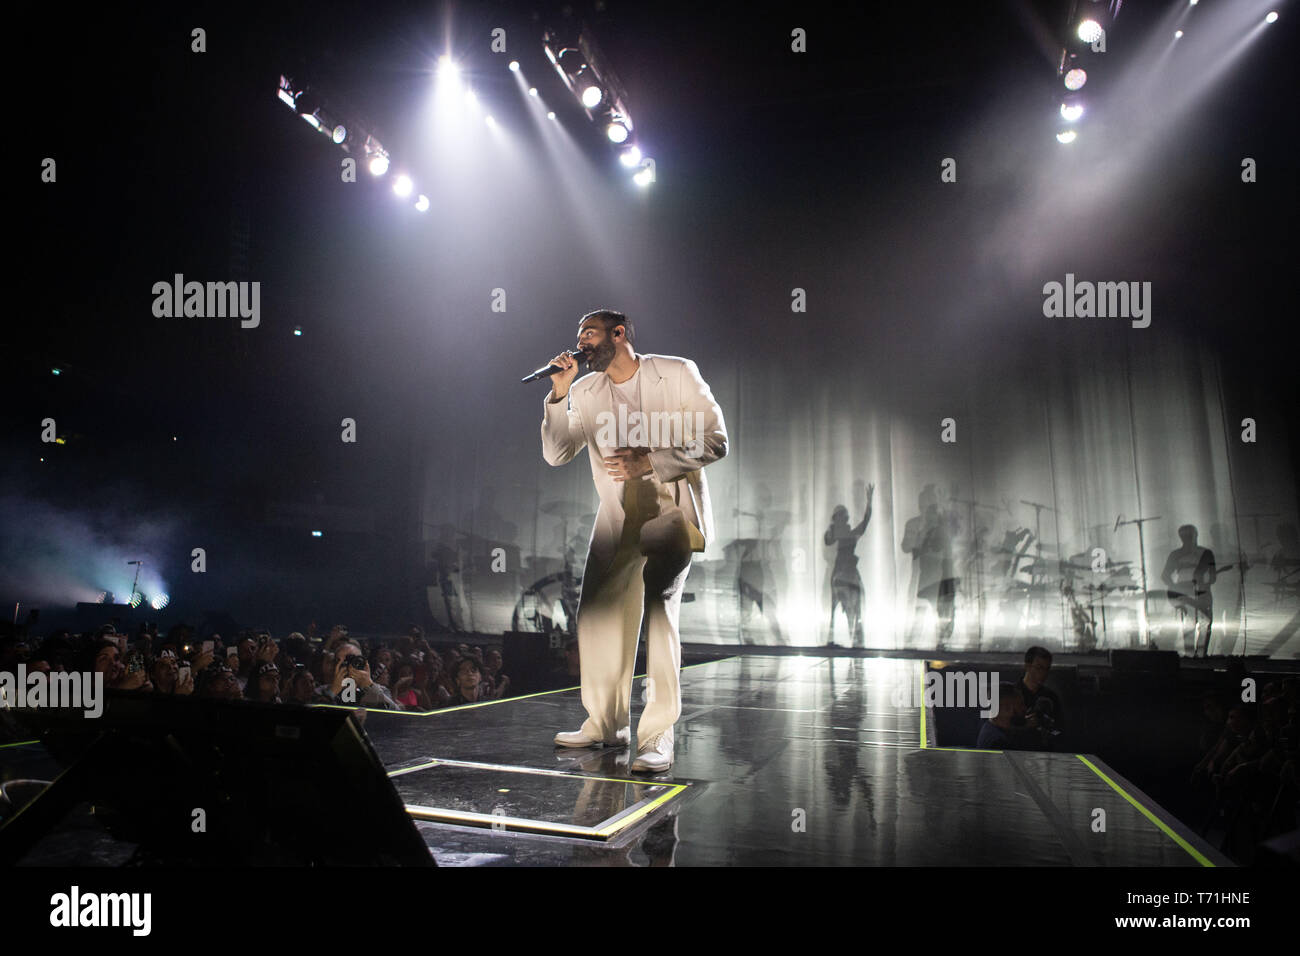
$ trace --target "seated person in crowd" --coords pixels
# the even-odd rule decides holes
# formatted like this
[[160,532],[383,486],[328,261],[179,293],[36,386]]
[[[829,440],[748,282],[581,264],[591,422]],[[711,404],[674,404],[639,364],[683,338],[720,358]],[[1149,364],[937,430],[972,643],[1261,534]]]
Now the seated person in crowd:
[[[334,703],[353,704],[357,706],[401,710],[400,706],[393,700],[387,689],[372,679],[369,667],[358,644],[350,640],[336,645],[336,660],[328,690]],[[345,682],[350,677],[355,683],[354,699],[346,700]]]
[[1040,746],[1033,749],[1051,749],[1052,738],[1065,730],[1065,720],[1059,695],[1045,684],[1052,665],[1052,655],[1045,647],[1032,646],[1025,653],[1025,671],[1017,686],[1021,693],[1024,704],[1024,716],[1012,724],[1037,732],[1040,738]]
[[456,673],[457,687],[457,692],[450,700],[448,705],[453,707],[473,703],[478,703],[487,698],[482,693],[481,672],[477,663],[472,657],[463,657],[459,662]]
[[1004,681],[999,683],[998,706],[996,714],[982,723],[975,745],[977,749],[996,750],[1030,749],[1024,746],[1023,733],[1014,726],[1014,720],[1023,716],[1025,709],[1023,698],[1017,685]]

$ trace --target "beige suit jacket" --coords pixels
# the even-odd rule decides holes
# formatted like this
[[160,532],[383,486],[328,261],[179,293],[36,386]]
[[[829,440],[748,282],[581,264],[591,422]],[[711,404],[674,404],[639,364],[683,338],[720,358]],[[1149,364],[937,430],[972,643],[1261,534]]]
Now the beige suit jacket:
[[[675,503],[691,526],[691,548],[701,552],[715,535],[708,486],[702,468],[726,455],[729,446],[722,412],[693,360],[670,356],[637,354],[640,364],[640,408],[647,417],[661,412],[659,441],[652,443],[648,460],[655,477],[668,488]],[[590,372],[571,384],[567,401],[545,402],[541,433],[544,459],[553,467],[568,463],[586,446],[600,502],[589,548],[594,555],[612,558],[622,537],[624,520],[623,485],[609,477],[603,462],[604,455],[619,446],[617,426],[618,412],[608,376],[603,372]]]

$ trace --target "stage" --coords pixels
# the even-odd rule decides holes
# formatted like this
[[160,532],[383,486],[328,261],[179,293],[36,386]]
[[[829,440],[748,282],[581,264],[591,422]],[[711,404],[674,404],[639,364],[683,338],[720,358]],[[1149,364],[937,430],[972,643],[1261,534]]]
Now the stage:
[[578,728],[584,717],[577,688],[423,714],[367,711],[364,727],[439,865],[1124,866],[1223,866],[1231,863],[1096,757],[1074,754],[994,752],[936,746],[933,711],[894,705],[900,688],[923,682],[923,661],[829,657],[768,657],[749,654],[682,669],[683,714],[676,726],[676,763],[663,776],[628,773],[631,750],[566,750],[553,747],[554,732]]

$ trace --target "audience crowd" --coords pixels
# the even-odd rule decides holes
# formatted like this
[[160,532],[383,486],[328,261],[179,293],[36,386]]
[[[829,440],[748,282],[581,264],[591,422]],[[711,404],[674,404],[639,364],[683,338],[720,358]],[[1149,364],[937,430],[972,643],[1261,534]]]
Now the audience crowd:
[[337,625],[321,636],[314,625],[306,633],[294,632],[277,641],[269,631],[248,629],[227,638],[217,634],[199,639],[189,627],[179,624],[160,637],[155,628],[143,626],[133,635],[118,633],[111,624],[81,636],[60,630],[36,644],[22,638],[0,639],[0,671],[14,672],[23,663],[27,672],[100,672],[108,689],[155,694],[250,700],[289,705],[337,704],[410,711],[426,711],[511,697],[511,679],[504,671],[502,651],[463,644],[435,649],[416,626],[394,642],[373,641],[351,636],[345,626]]

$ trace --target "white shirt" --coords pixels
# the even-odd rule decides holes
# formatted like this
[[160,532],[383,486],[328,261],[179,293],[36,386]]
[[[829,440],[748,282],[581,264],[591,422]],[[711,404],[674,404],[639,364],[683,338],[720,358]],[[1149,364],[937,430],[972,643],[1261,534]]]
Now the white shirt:
[[[620,424],[626,421],[626,430],[620,429],[617,437],[618,447],[650,447],[648,423],[644,419],[641,392],[641,368],[639,364],[634,374],[623,383],[615,383],[607,377],[612,397],[612,408]],[[634,513],[637,525],[675,507],[672,489],[660,482],[652,470],[648,475],[624,481],[622,499],[625,511]]]

